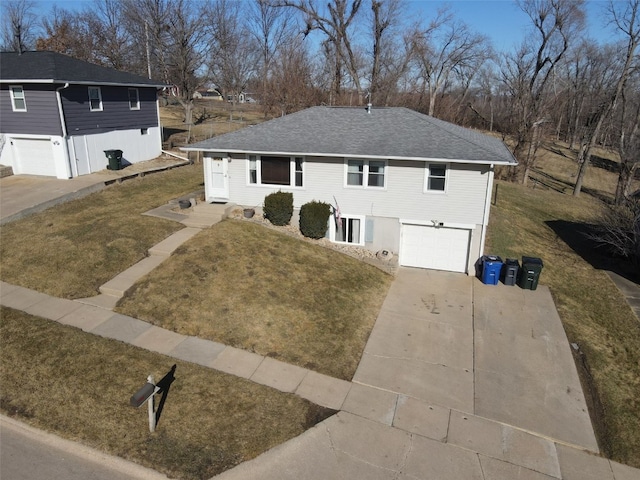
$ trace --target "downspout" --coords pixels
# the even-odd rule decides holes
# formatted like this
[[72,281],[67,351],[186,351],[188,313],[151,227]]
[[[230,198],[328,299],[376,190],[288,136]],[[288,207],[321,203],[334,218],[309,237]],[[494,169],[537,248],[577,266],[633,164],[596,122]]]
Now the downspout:
[[482,256],[484,253],[486,234],[490,209],[491,198],[491,194],[494,176],[494,164],[491,164],[489,168],[487,185],[484,211],[483,218],[482,232],[481,236],[480,255]]
[[[77,166],[72,160],[72,156],[70,155],[68,145],[67,130],[62,107],[60,91],[69,87],[69,82],[67,82],[61,87],[56,88],[56,94],[58,106],[58,110],[61,124],[62,134],[64,145],[64,149],[67,159],[67,174],[69,178],[77,175]],[[73,158],[75,158],[74,154]]]

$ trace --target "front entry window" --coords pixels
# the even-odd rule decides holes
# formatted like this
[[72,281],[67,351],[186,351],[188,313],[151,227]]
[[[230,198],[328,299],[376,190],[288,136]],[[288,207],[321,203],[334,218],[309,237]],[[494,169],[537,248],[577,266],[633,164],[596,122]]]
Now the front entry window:
[[295,187],[302,187],[304,180],[304,159],[299,157],[256,155],[250,155],[248,158],[248,183],[251,185],[275,185]]

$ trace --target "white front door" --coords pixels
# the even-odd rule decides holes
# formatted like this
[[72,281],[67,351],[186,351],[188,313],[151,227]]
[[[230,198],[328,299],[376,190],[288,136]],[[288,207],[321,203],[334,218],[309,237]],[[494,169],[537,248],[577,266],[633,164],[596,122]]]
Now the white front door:
[[208,168],[207,180],[205,185],[207,200],[210,201],[223,200],[225,201],[229,199],[229,187],[228,164],[228,158],[222,157],[206,157],[206,165]]

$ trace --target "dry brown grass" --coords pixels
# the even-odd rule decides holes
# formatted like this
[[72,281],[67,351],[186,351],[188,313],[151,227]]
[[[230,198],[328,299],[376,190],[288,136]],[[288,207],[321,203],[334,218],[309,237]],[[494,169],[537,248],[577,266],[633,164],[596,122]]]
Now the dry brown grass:
[[[301,398],[209,369],[90,334],[14,310],[2,308],[0,313],[0,335],[2,346],[0,409],[4,414],[18,418],[34,426],[160,471],[173,478],[190,479],[207,479],[298,435],[332,413]],[[178,365],[155,434],[149,434],[146,406],[137,409],[129,406],[129,399],[145,382],[148,375],[153,374],[157,382],[174,364]]]
[[350,380],[356,369],[365,345],[391,281],[391,277],[374,267],[337,252],[314,245],[249,222],[227,220],[202,232],[180,248],[165,262],[135,285],[117,307],[118,311],[180,333],[205,338],[275,358],[339,378]]
[[[190,144],[222,134],[232,132],[250,125],[258,124],[266,120],[255,104],[238,104],[234,106],[227,102],[212,100],[200,99],[195,101],[194,114],[194,124],[191,128],[191,137]],[[168,105],[160,108],[160,117],[164,132],[164,141],[169,141],[174,145],[186,145],[188,128],[184,123],[184,108],[177,103],[176,105]]]
[[0,259],[2,266],[0,277],[3,281],[29,288],[58,297],[71,299],[98,295],[98,287],[145,257],[149,248],[181,228],[181,224],[167,220],[140,215],[145,211],[163,204],[173,198],[203,188],[202,165],[182,167],[112,185],[95,194],[57,206],[15,222],[0,226]]
[[605,272],[594,268],[588,259],[592,253],[580,232],[583,225],[591,223],[603,207],[602,203],[586,194],[578,197],[498,182],[497,204],[492,207],[486,251],[506,257],[518,258],[522,255],[542,257],[544,264],[540,282],[550,287],[570,342],[576,342],[585,354],[593,378],[590,382],[603,407],[591,411],[603,453],[618,461],[640,468],[640,324],[623,297]]
[[[571,194],[577,177],[578,167],[576,162],[577,152],[569,149],[567,143],[558,141],[549,141],[539,150],[535,166],[567,185],[567,193]],[[608,201],[612,201],[615,195],[618,173],[591,164],[588,168],[583,183],[583,193]],[[605,162],[618,163],[619,159],[616,153],[597,147],[593,152],[592,162],[598,162],[598,157]],[[634,180],[632,188],[632,192],[640,188],[640,180]]]

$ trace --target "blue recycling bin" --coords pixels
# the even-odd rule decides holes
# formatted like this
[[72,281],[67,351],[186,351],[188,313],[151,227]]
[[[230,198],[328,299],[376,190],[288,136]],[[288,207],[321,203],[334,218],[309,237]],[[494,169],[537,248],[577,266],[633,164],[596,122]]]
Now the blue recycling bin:
[[482,259],[483,270],[482,271],[482,283],[489,285],[498,285],[503,263],[501,258],[498,256],[488,256],[483,256]]

